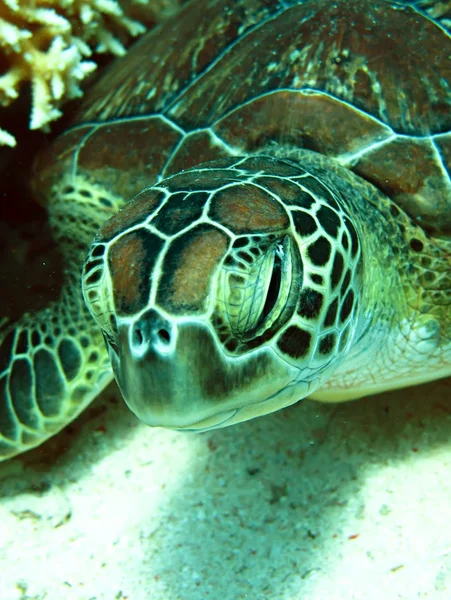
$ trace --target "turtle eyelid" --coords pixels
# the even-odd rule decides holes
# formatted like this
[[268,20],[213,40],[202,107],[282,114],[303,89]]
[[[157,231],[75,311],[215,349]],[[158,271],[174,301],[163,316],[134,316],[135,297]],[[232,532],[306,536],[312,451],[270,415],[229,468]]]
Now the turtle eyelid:
[[272,270],[270,281],[266,294],[266,299],[261,314],[260,320],[262,324],[269,316],[276,305],[280,292],[282,283],[283,271],[284,250],[282,244],[277,244],[275,248]]

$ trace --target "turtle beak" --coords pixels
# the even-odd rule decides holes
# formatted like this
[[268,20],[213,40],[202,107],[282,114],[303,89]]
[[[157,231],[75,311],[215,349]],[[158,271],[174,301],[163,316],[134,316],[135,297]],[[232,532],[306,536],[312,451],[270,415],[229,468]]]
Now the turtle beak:
[[260,349],[240,357],[225,355],[209,326],[200,321],[172,323],[152,308],[133,324],[124,324],[119,326],[117,342],[117,356],[112,361],[116,379],[126,402],[132,411],[148,425],[179,429],[207,430],[251,418],[257,414],[237,419],[236,414],[245,406],[254,405],[273,396],[293,380],[293,368],[280,362],[269,348]]

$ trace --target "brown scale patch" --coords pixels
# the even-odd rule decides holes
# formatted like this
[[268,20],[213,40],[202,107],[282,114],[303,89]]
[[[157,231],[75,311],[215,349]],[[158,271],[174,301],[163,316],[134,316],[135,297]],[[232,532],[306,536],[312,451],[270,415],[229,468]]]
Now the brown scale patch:
[[[182,127],[213,121],[251,99],[276,89],[291,88],[304,89],[308,87],[342,99],[405,134],[422,135],[447,131],[450,125],[449,86],[450,65],[447,32],[413,6],[370,0],[317,0],[313,2],[294,3],[274,19],[267,20],[242,37],[224,53],[198,81],[184,93],[183,102],[175,103],[169,112]],[[278,103],[274,113],[286,126],[287,134],[295,132],[282,107]]]
[[393,141],[364,155],[355,166],[353,170],[374,184],[391,198],[422,226],[427,226],[434,230],[451,230],[451,217],[450,186],[448,175],[444,172],[441,165],[437,160],[436,152],[430,139],[415,140],[396,137]]
[[174,149],[180,141],[182,134],[167,122],[158,117],[150,117],[143,119],[125,119],[102,125],[90,136],[81,145],[77,163],[77,167],[80,172],[89,175],[99,185],[110,190],[127,201],[143,189],[154,184],[158,176]]
[[289,225],[289,220],[286,212],[282,206],[267,192],[250,184],[241,184],[221,190],[215,194],[211,204],[210,217],[228,228],[236,234],[263,232],[286,229]]
[[[391,130],[379,122],[338,99],[320,92],[281,90],[263,95],[237,108],[214,125],[215,132],[229,144],[242,146],[246,149],[260,148],[271,142],[275,142],[308,149],[334,157],[363,149],[370,144],[384,139],[391,135]],[[282,113],[284,118],[279,118]]]
[[114,303],[117,314],[133,314],[143,309],[149,300],[151,281],[151,276],[156,259],[162,247],[163,243],[161,239],[144,229],[140,229],[123,236],[114,243],[108,252],[108,264],[113,283],[113,291]]
[[196,313],[205,311],[208,297],[210,292],[212,275],[219,264],[229,245],[229,239],[224,233],[211,226],[205,225],[199,225],[174,240],[165,257],[163,267],[163,273],[160,280],[157,295],[158,304],[168,310],[176,313],[181,312],[186,313],[187,311]]
[[107,242],[116,236],[132,226],[142,222],[155,210],[159,207],[165,197],[163,193],[157,190],[151,189],[146,189],[139,194],[119,212],[106,222],[99,232],[96,239],[97,242]]
[[[278,3],[259,0],[246,0],[246,2],[188,2],[173,16],[141,38],[120,61],[114,61],[105,76],[99,79],[86,96],[78,115],[85,120],[104,119],[162,111],[200,74],[214,62],[215,58],[237,39],[238,35],[243,35],[257,23],[271,16],[278,8]],[[210,89],[214,94],[214,85]]]

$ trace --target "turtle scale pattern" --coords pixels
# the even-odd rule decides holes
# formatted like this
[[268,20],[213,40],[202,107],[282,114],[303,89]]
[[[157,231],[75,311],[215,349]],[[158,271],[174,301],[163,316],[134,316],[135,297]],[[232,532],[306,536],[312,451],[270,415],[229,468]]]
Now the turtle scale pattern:
[[[143,39],[92,88],[70,129],[36,160],[32,185],[37,199],[47,207],[54,234],[64,254],[67,275],[60,300],[39,314],[29,314],[5,329],[0,350],[0,457],[7,458],[42,442],[76,416],[112,378],[110,359],[118,338],[118,319],[162,320],[167,325],[169,316],[196,315],[211,321],[219,342],[215,345],[197,331],[191,334],[221,362],[219,347],[232,357],[273,344],[286,362],[307,361],[302,377],[310,382],[304,395],[317,385],[338,350],[344,357],[351,347],[353,360],[344,364],[321,387],[327,400],[328,391],[376,387],[382,369],[389,388],[405,375],[411,383],[427,379],[423,365],[440,377],[450,373],[450,190],[449,165],[451,160],[449,39],[446,8],[439,2],[340,1],[312,0],[303,2],[256,0],[234,2],[207,0],[188,4],[177,17]],[[269,254],[302,273],[303,288],[287,288],[284,303],[262,330],[253,312],[232,306],[267,306],[262,291],[249,301],[243,281],[254,276],[257,291],[261,282],[251,268]],[[378,365],[372,372],[360,339],[369,347],[396,324],[396,333],[381,350]],[[248,366],[246,376],[251,383],[278,371],[265,354]],[[207,299],[215,274],[223,264],[221,286],[235,290],[230,298]],[[196,385],[222,399],[217,377],[205,369]],[[84,283],[87,302],[103,332],[91,318],[80,291],[79,276],[86,251],[100,227],[85,267]],[[386,293],[375,284],[389,273],[395,282]],[[241,378],[226,366],[226,378],[238,386]],[[243,205],[243,189],[253,198],[254,211]],[[206,161],[214,161],[206,171],[189,169]],[[363,278],[369,261],[378,277]],[[301,375],[286,379],[294,389]],[[109,353],[104,349],[102,335],[107,338]]]

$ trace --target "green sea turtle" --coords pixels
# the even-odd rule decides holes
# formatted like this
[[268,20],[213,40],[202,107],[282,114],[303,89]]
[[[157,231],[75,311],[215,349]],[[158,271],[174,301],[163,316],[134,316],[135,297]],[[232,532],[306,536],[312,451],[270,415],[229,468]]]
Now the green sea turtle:
[[172,20],[145,37],[126,56],[111,67],[88,94],[73,123],[37,160],[32,185],[37,197],[47,207],[54,235],[64,254],[66,278],[59,301],[37,314],[28,314],[4,331],[0,354],[0,457],[6,458],[41,443],[81,412],[115,375],[127,404],[145,423],[186,430],[202,430],[234,423],[279,409],[309,395],[324,400],[344,400],[450,375],[451,371],[451,189],[449,171],[451,156],[451,79],[447,3],[431,1],[407,2],[376,0],[193,0]]

